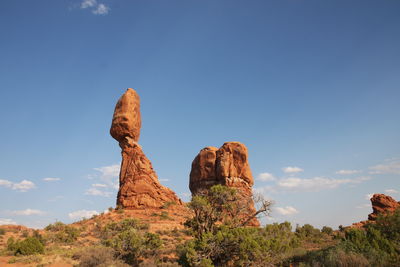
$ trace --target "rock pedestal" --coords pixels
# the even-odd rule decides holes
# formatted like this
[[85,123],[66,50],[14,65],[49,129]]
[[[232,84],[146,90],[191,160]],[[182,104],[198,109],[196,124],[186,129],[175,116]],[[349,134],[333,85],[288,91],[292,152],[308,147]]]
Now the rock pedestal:
[[117,206],[130,209],[161,208],[166,202],[173,202],[179,205],[184,205],[172,190],[160,184],[151,163],[142,150],[138,142],[140,134],[141,123],[140,110],[140,100],[138,95],[135,90],[129,88],[119,100],[115,108],[110,133],[112,137],[118,141],[122,151],[122,160],[119,178],[120,185],[117,200]]

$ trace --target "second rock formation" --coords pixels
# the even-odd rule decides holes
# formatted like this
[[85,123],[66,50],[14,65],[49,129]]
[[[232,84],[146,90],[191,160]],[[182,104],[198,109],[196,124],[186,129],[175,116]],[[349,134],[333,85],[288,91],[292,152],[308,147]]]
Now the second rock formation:
[[[247,204],[247,214],[255,214],[254,202],[252,198],[252,187],[254,182],[248,161],[248,152],[246,146],[239,142],[226,142],[221,148],[209,147],[202,149],[192,162],[192,167],[190,177],[189,187],[193,195],[204,194],[214,185],[219,184],[237,189],[239,196],[243,202]],[[259,221],[255,218],[248,223],[248,225],[259,226]]]

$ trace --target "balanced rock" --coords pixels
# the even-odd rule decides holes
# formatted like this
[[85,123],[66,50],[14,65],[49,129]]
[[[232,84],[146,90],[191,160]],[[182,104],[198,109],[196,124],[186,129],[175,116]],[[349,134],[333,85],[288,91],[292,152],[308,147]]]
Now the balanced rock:
[[116,105],[110,131],[111,136],[118,141],[122,151],[122,160],[119,178],[119,190],[117,198],[117,206],[130,209],[159,208],[168,202],[183,205],[182,201],[178,198],[174,192],[168,188],[161,185],[149,159],[146,157],[138,143],[141,125],[140,108],[140,100],[138,95],[135,90],[129,88],[121,97]]
[[400,208],[400,202],[397,202],[396,200],[389,196],[382,194],[374,194],[371,199],[372,207],[373,211],[372,213],[368,215],[368,219],[372,221],[376,220],[376,218],[380,215],[386,214],[389,213],[393,213],[396,209]]
[[[206,194],[211,187],[218,184],[230,187],[236,188],[239,195],[243,203],[247,203],[247,214],[255,214],[254,202],[252,198],[252,187],[254,182],[248,161],[248,152],[246,146],[239,142],[226,142],[221,148],[209,147],[202,149],[192,162],[192,166],[190,174],[190,178],[189,187],[193,195],[197,195]],[[255,217],[248,225],[257,226],[260,224]]]

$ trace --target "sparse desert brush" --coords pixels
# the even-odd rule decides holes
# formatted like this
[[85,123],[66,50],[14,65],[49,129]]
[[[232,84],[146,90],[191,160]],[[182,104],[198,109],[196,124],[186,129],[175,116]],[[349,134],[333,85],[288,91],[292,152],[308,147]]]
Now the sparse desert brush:
[[148,225],[144,224],[137,220],[131,219],[126,219],[119,222],[113,222],[106,225],[100,232],[100,237],[102,240],[102,244],[113,249],[117,256],[122,259],[127,263],[133,266],[137,266],[145,258],[151,256],[157,256],[159,248],[162,246],[162,241],[157,234],[146,232],[148,229]]
[[0,235],[4,235],[6,232],[7,231],[3,228],[0,228]]
[[96,267],[101,266],[106,267],[110,266],[119,267],[127,267],[129,266],[122,261],[116,258],[115,252],[112,248],[106,247],[89,247],[74,254],[72,258],[81,262],[76,266],[81,267]]
[[81,230],[77,228],[72,226],[66,225],[60,222],[56,222],[45,227],[45,230],[49,232],[45,239],[49,240],[50,242],[67,243],[71,243],[75,241],[78,237],[81,231]]

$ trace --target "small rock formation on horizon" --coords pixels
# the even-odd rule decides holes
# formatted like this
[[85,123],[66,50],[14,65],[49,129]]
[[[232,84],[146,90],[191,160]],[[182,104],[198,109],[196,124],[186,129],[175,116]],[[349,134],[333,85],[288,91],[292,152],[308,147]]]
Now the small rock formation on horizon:
[[351,227],[353,227],[360,228],[369,223],[376,221],[377,217],[380,215],[388,214],[393,213],[396,209],[400,208],[400,202],[398,202],[394,199],[391,197],[384,194],[375,194],[371,197],[371,201],[373,212],[368,215],[368,220],[362,221],[357,223],[353,223]]
[[118,141],[122,151],[122,160],[119,178],[119,190],[117,198],[117,206],[130,209],[159,208],[168,202],[174,202],[179,205],[184,205],[172,190],[160,184],[150,161],[143,152],[141,147],[138,143],[141,125],[140,104],[140,100],[139,96],[134,89],[129,88],[121,97],[118,101],[115,108],[110,131],[111,136]]
[[400,202],[398,202],[394,199],[391,197],[384,194],[374,194],[370,200],[371,200],[373,212],[372,213],[368,215],[368,220],[373,221],[375,221],[378,216],[382,214],[391,213],[392,213],[398,208],[400,208]]
[[[202,149],[192,162],[192,166],[190,174],[190,178],[189,187],[193,195],[205,194],[212,186],[218,184],[230,187],[236,188],[243,203],[248,203],[247,210],[248,214],[254,214],[256,210],[255,210],[252,191],[252,187],[254,182],[248,161],[248,152],[246,146],[239,142],[225,142],[221,148],[211,147],[206,147]],[[259,226],[260,222],[255,218],[248,223],[248,225],[255,226]]]

